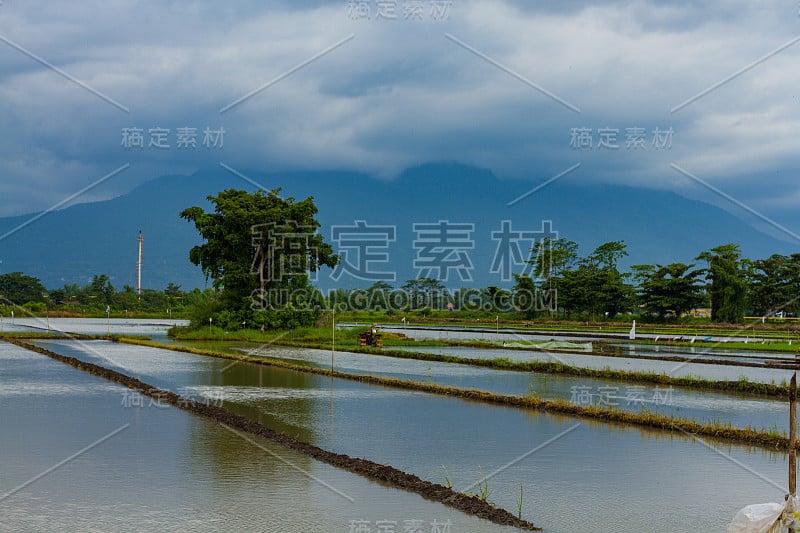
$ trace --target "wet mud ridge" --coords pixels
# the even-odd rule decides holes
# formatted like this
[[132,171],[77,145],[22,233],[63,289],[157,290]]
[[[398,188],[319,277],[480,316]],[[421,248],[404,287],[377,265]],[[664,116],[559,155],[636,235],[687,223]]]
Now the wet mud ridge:
[[533,531],[542,530],[533,524],[489,503],[477,496],[464,494],[442,485],[426,481],[388,465],[382,465],[366,459],[354,458],[347,455],[334,453],[275,431],[261,424],[230,412],[222,408],[194,401],[172,392],[154,387],[137,379],[107,368],[53,352],[17,339],[5,338],[6,341],[28,350],[42,354],[73,367],[122,385],[154,399],[215,421],[228,427],[265,438],[333,466],[338,467],[395,488],[418,494],[426,499],[446,505],[468,514],[485,519],[497,524]]

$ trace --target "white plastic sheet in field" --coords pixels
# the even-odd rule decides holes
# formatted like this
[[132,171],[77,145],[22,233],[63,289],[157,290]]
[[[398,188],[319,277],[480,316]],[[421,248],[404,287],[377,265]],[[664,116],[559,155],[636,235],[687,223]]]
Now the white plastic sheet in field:
[[785,504],[771,503],[749,505],[738,512],[727,528],[727,533],[795,533],[796,527],[800,527],[800,515],[796,512],[798,508],[798,497],[789,499]]

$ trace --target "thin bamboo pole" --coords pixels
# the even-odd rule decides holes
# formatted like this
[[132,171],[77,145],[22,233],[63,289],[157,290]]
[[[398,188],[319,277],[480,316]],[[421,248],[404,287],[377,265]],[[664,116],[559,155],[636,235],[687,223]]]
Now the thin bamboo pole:
[[796,414],[797,392],[797,375],[795,371],[791,380],[790,389],[790,416],[789,439],[789,490],[790,496],[795,496],[796,492],[796,471],[797,467],[796,460]]

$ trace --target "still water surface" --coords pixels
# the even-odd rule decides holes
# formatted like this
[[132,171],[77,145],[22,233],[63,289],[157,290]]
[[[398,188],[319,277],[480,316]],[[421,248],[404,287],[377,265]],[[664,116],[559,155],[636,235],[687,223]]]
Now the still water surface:
[[523,488],[523,516],[551,531],[722,531],[737,509],[752,502],[782,501],[787,469],[785,454],[695,439],[690,436],[596,423],[408,391],[397,390],[260,366],[155,349],[94,341],[83,345],[69,341],[45,341],[40,343],[55,351],[119,369],[155,385],[175,390],[189,396],[222,402],[226,408],[324,448],[389,464],[433,481],[450,480],[457,489],[480,492],[475,484],[484,473],[489,475],[489,500],[515,511],[521,483]]
[[[405,521],[420,520],[428,532],[432,523],[452,523],[451,531],[489,532],[511,530],[477,519],[409,493],[388,488],[258,438],[247,436],[254,444],[219,425],[168,406],[132,406],[128,389],[12,345],[0,343],[0,451],[0,531],[190,531],[349,532],[351,521],[362,520],[374,527],[380,520],[395,521],[401,529]],[[64,460],[85,449],[70,461]],[[328,484],[334,491],[312,478]]]
[[125,335],[144,335],[157,338],[165,338],[167,330],[175,325],[182,326],[188,325],[188,321],[183,320],[151,319],[147,318],[137,319],[118,319],[114,318],[109,320],[102,318],[44,318],[18,317],[12,318],[7,316],[0,318],[0,331],[7,332],[23,332],[78,333],[88,335],[106,335],[107,333]]
[[466,347],[408,347],[399,349],[429,353],[451,355],[468,359],[487,359],[506,358],[512,361],[534,361],[555,362],[583,368],[652,372],[677,377],[691,376],[714,380],[737,380],[744,377],[753,382],[778,384],[789,381],[793,371],[785,369],[760,368],[711,364],[699,362],[680,362],[656,360],[645,357],[640,358],[640,353],[635,349],[629,351],[629,357],[611,357],[553,351],[549,352],[538,351],[476,348]]
[[[535,395],[544,399],[563,399],[582,405],[606,406],[638,412],[644,409],[702,422],[725,421],[739,427],[772,428],[786,425],[786,401],[752,395],[742,395],[629,383],[612,380],[529,372],[498,370],[458,364],[433,362],[345,352],[335,352],[335,369],[349,373],[378,375],[397,378],[520,396]],[[256,344],[219,343],[217,347],[299,363],[307,363],[317,367],[330,368],[331,351],[269,346],[263,347]],[[788,371],[783,371],[787,378],[791,375]],[[418,351],[431,351],[421,347]]]

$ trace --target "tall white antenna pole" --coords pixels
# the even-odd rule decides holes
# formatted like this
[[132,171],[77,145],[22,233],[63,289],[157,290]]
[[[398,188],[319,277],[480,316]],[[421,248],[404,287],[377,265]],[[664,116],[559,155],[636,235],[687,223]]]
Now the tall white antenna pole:
[[138,250],[137,273],[137,292],[140,297],[142,291],[141,280],[141,273],[143,258],[143,237],[140,229],[138,240]]

